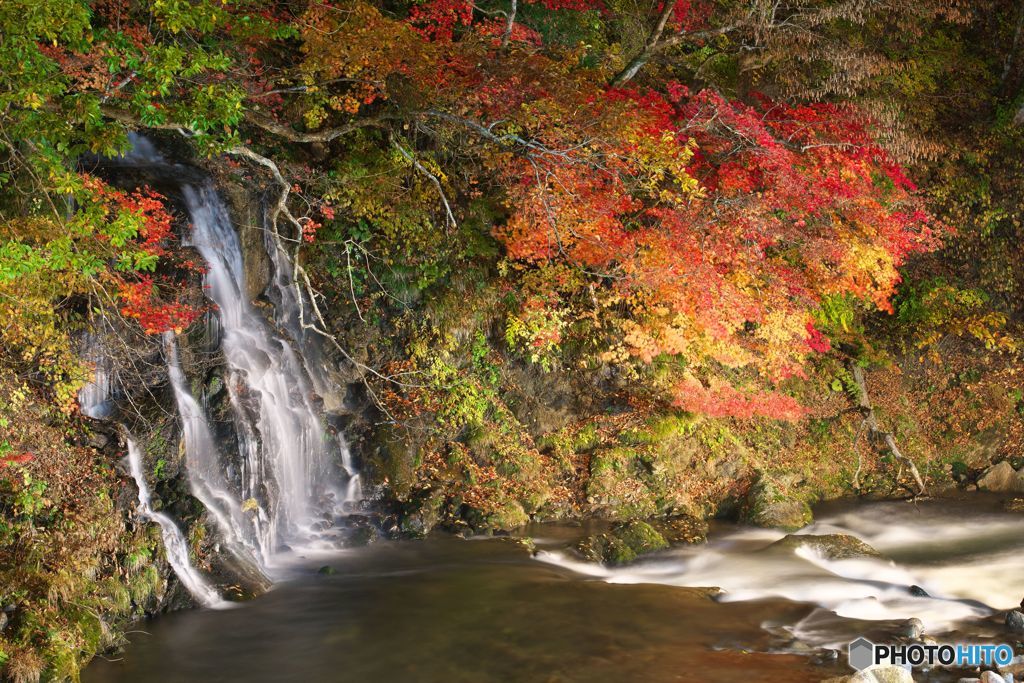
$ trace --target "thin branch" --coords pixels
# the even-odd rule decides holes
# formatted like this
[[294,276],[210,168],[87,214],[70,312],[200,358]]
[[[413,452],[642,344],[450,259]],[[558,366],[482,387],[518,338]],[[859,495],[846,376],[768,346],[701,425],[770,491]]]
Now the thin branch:
[[444,191],[442,184],[435,174],[431,172],[419,162],[411,152],[407,150],[399,143],[394,135],[390,135],[391,143],[400,153],[405,159],[411,163],[414,169],[429,179],[435,186],[445,209],[448,227],[453,228],[457,228],[457,223],[449,201]]
[[517,0],[511,0],[510,9],[507,15],[505,28],[501,40],[501,45],[503,48],[508,46],[511,39],[513,29],[516,17],[517,9]]

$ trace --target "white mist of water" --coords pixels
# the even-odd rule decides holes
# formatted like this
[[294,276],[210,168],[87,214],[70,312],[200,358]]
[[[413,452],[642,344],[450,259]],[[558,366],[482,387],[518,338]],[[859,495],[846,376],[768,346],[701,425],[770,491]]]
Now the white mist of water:
[[144,517],[158,524],[160,528],[168,561],[178,578],[194,598],[202,605],[216,609],[223,608],[229,605],[190,562],[188,544],[182,532],[171,518],[166,514],[152,510],[152,497],[142,468],[142,454],[133,438],[126,433],[129,469],[138,489],[138,512]]
[[[258,526],[262,547],[272,553],[285,544],[300,544],[323,534],[313,528],[330,522],[350,498],[359,495],[357,479],[345,443],[326,432],[306,368],[301,357],[286,340],[274,332],[248,301],[240,242],[227,210],[211,183],[200,187],[183,186],[183,195],[193,225],[189,243],[199,251],[208,268],[205,278],[208,297],[216,304],[220,323],[221,343],[229,373],[228,388],[237,422],[243,466],[241,499],[256,503],[259,517],[267,522]],[[334,490],[334,446],[341,448],[340,456],[349,475],[349,489],[342,491]],[[280,278],[292,276],[280,254],[273,254],[278,269],[276,287],[282,286]],[[298,305],[295,300],[279,292],[282,304]]]
[[[899,621],[918,617],[932,636],[951,630],[961,621],[985,617],[995,611],[1015,607],[1024,595],[1024,574],[1019,571],[1021,554],[1024,550],[1024,517],[1010,514],[977,514],[973,517],[931,505],[924,512],[904,503],[880,504],[824,519],[797,534],[846,534],[857,537],[880,551],[883,558],[827,559],[811,547],[770,547],[786,533],[773,530],[741,530],[710,540],[707,544],[673,549],[630,566],[613,568],[581,561],[566,551],[540,551],[537,558],[611,583],[648,583],[693,587],[721,587],[720,601],[742,601],[776,598],[815,605],[820,608],[789,630],[802,641],[832,647],[849,642],[849,632],[836,627],[842,620]],[[911,585],[923,588],[927,595],[913,595]]]

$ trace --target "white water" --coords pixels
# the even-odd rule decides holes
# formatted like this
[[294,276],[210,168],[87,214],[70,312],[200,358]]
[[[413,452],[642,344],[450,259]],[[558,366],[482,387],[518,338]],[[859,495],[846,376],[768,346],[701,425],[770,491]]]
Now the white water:
[[[327,434],[304,361],[287,341],[274,331],[247,299],[241,247],[229,213],[211,183],[200,187],[184,186],[182,190],[193,226],[189,243],[198,249],[208,268],[205,279],[207,295],[216,304],[223,351],[229,373],[227,384],[236,421],[243,466],[238,501],[248,501],[256,506],[255,531],[264,564],[284,545],[333,544],[332,534],[313,528],[330,524],[359,493],[357,476],[352,468],[350,455],[342,439]],[[334,455],[339,455],[350,485],[343,491],[333,488],[337,478]],[[281,277],[290,277],[290,268],[282,275],[287,262],[277,253],[273,261],[279,270],[275,285],[281,287]],[[279,306],[298,303],[278,290]]]
[[[1019,570],[1024,551],[1024,516],[1005,513],[965,515],[956,508],[933,503],[920,509],[903,502],[879,504],[826,518],[798,532],[802,534],[849,534],[866,542],[886,557],[828,560],[807,546],[795,549],[767,548],[786,534],[776,530],[738,530],[710,540],[707,544],[674,549],[627,567],[611,568],[581,561],[568,551],[540,551],[537,558],[612,583],[649,583],[694,587],[721,587],[720,601],[740,601],[779,598],[818,606],[804,619],[787,629],[802,642],[838,648],[863,630],[860,621],[901,622],[911,618],[921,619],[930,636],[953,630],[959,622],[984,617],[997,611],[1016,607],[1024,596],[1024,573]],[[916,584],[928,593],[927,597],[913,596],[908,589]]]
[[203,411],[188,387],[185,376],[180,366],[176,341],[172,332],[165,332],[164,337],[169,376],[179,414],[185,451],[185,462],[192,494],[201,502],[212,517],[229,549],[241,558],[251,556],[257,559],[263,558],[265,554],[251,519],[242,509],[242,503],[229,486],[223,471],[222,458]]
[[[125,428],[124,432],[128,453],[127,459],[130,473],[138,488],[137,511],[145,518],[159,525],[168,562],[181,582],[198,603],[204,606],[219,609],[229,605],[190,562],[188,544],[182,532],[169,516],[152,508],[152,495],[144,474],[142,454],[135,441]],[[96,419],[109,419],[114,413],[112,372],[103,346],[95,336],[89,334],[85,340],[83,355],[85,359],[94,362],[94,379],[79,391],[78,401],[82,415]]]
[[93,379],[80,390],[77,398],[81,413],[88,417],[99,420],[105,419],[111,416],[115,407],[112,399],[114,383],[109,360],[96,336],[88,333],[84,338],[82,358],[93,365]]
[[158,524],[160,528],[168,561],[178,578],[195,599],[204,606],[214,608],[223,608],[229,605],[207,581],[203,575],[191,564],[189,557],[189,548],[184,535],[172,519],[167,515],[152,509],[151,494],[143,470],[141,452],[133,438],[126,433],[129,468],[138,488],[138,512],[144,517]]

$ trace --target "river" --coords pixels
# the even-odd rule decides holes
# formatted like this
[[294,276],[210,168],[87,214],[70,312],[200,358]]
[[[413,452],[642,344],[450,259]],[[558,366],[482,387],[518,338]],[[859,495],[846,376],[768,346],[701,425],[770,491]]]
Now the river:
[[[261,597],[229,610],[198,610],[166,615],[139,626],[123,656],[115,661],[98,660],[85,671],[85,683],[179,683],[317,681],[762,681],[766,683],[818,681],[849,672],[843,655],[829,662],[827,649],[863,633],[880,641],[895,637],[909,615],[919,617],[938,640],[1004,641],[999,611],[1013,607],[1024,594],[1024,573],[1017,568],[1024,540],[1024,516],[1001,511],[996,500],[976,495],[966,499],[919,502],[843,503],[819,507],[818,522],[801,534],[849,533],[869,542],[885,556],[830,561],[804,549],[772,547],[784,534],[717,523],[705,545],[672,549],[625,568],[611,569],[576,562],[567,546],[592,529],[569,525],[533,525],[518,538],[463,539],[440,535],[421,541],[382,541],[368,547],[294,561],[289,578]],[[915,673],[916,680],[957,680],[951,672]],[[720,585],[727,591],[713,600],[699,586]]]

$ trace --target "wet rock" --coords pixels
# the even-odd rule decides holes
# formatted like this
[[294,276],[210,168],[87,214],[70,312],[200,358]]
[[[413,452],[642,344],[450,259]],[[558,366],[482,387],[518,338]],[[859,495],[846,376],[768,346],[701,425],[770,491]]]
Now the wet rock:
[[1017,610],[1012,610],[1006,614],[1005,621],[1006,628],[1010,631],[1016,633],[1024,633],[1024,612]]
[[832,665],[839,660],[840,652],[835,649],[824,649],[816,654],[811,660],[815,665],[824,666]]
[[921,586],[913,585],[909,587],[908,591],[912,596],[919,597],[931,597]]
[[347,545],[354,547],[361,547],[369,545],[379,540],[380,534],[377,528],[373,525],[369,523],[362,523],[353,527],[350,532]]
[[986,470],[978,480],[978,489],[997,492],[1024,492],[1024,477],[1015,470],[1009,462],[1004,460]]
[[745,521],[760,527],[779,528],[789,531],[794,531],[809,525],[813,520],[813,515],[807,502],[792,495],[785,483],[762,476],[751,489],[743,515]]
[[337,573],[333,567],[328,565],[323,565],[317,572],[318,575],[327,576],[333,575]]
[[921,639],[925,632],[924,625],[920,619],[916,618],[909,619],[901,625],[897,632],[898,635],[915,640]]
[[608,565],[620,565],[632,562],[642,555],[666,548],[670,545],[663,536],[651,525],[640,521],[631,521],[614,527],[608,533],[592,535],[580,541],[576,546],[576,550],[588,560]]
[[405,537],[418,538],[423,538],[440,522],[444,496],[439,492],[426,492],[423,496],[418,496],[409,502],[401,515],[399,526],[401,535]]
[[1024,512],[1024,498],[1014,497],[1003,502],[1003,507],[1006,511],[1013,512]]
[[649,521],[651,525],[670,545],[704,543],[707,539],[708,525],[705,520],[689,515],[677,515],[662,519]]
[[802,535],[790,534],[772,544],[769,549],[795,550],[803,547],[812,549],[825,559],[834,560],[867,557],[877,558],[882,556],[879,552],[866,543],[853,536],[844,534]]

